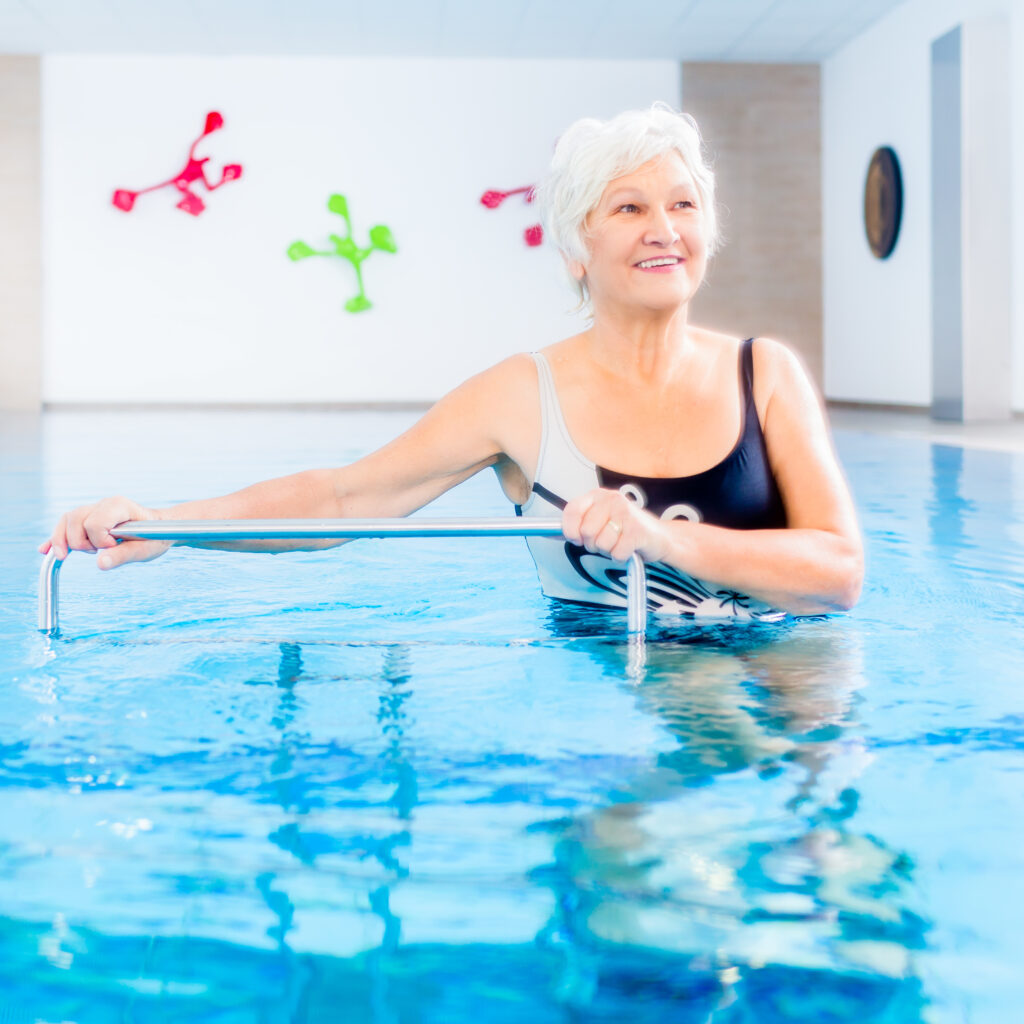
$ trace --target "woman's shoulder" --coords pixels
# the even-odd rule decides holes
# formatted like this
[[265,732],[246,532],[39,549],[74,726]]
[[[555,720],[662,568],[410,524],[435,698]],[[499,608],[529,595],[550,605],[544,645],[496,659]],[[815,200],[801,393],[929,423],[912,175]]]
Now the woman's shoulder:
[[755,384],[760,380],[763,390],[770,397],[778,392],[788,393],[795,389],[816,391],[810,374],[803,361],[792,345],[780,339],[762,336],[754,338],[752,346],[753,366]]
[[538,355],[553,369],[566,365],[577,365],[586,358],[585,348],[581,344],[582,334],[563,339],[532,350],[514,354],[491,366],[484,374],[490,381],[500,386],[510,387],[521,386],[536,389],[538,381]]
[[536,379],[535,361],[531,352],[520,352],[506,357],[473,374],[465,380],[463,386],[467,385],[479,389],[484,389],[504,386],[517,379],[523,380]]
[[533,353],[524,351],[508,356],[484,370],[474,378],[485,388],[506,392],[523,387],[536,386],[537,376],[536,364]]
[[749,341],[751,345],[751,363],[754,399],[763,425],[772,400],[776,395],[789,396],[796,392],[814,391],[808,371],[792,346],[783,340],[768,336],[757,336],[746,338],[706,329],[697,329],[699,341],[707,346],[709,351],[716,350],[724,362],[735,365],[743,345]]
[[759,359],[767,363],[792,357],[792,350],[785,342],[772,337],[762,336],[745,337],[702,327],[690,326],[688,330],[691,337],[710,351],[716,351],[723,355],[737,355],[744,344],[751,342],[754,361]]
[[779,338],[768,336],[756,336],[745,338],[739,336],[701,328],[693,328],[692,332],[710,349],[716,349],[724,356],[737,356],[743,345],[750,341],[755,380],[769,378],[774,379],[780,374],[787,377],[796,374],[806,375],[806,371],[800,358],[790,344]]
[[574,335],[566,337],[542,347],[537,351],[549,362],[555,362],[567,359],[586,358],[586,339],[589,332],[584,331]]
[[530,352],[521,352],[507,357],[474,374],[457,387],[450,395],[461,395],[477,408],[489,419],[497,421],[517,418],[525,407],[530,407],[537,402],[538,384],[538,373],[535,361]]

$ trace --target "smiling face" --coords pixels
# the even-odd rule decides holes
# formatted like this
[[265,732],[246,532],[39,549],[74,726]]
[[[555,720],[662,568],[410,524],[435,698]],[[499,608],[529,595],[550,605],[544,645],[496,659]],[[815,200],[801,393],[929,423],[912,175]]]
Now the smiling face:
[[672,151],[609,183],[585,224],[590,257],[585,264],[571,263],[570,270],[579,280],[584,276],[596,312],[603,308],[628,307],[653,311],[671,311],[689,302],[703,279],[707,258],[707,230],[699,192],[690,173],[679,154]]

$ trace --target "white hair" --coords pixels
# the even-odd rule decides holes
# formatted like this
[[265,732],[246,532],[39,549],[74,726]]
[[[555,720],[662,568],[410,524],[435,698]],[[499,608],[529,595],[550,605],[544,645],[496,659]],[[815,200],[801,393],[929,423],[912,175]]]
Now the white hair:
[[[699,130],[694,118],[659,102],[647,110],[627,111],[607,121],[590,118],[578,120],[570,126],[558,141],[549,171],[536,190],[537,201],[548,235],[567,260],[585,264],[589,256],[586,233],[586,220],[596,207],[609,183],[670,152],[678,153],[694,181],[703,210],[709,256],[713,254],[719,241],[716,211],[714,174],[703,157]],[[574,279],[582,307],[588,303],[587,282]]]

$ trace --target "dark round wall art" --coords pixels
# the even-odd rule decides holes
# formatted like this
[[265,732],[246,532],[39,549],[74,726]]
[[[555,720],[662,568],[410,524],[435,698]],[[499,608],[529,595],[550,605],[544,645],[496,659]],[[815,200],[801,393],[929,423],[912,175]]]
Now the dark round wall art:
[[885,259],[893,252],[898,236],[902,217],[903,194],[900,166],[895,152],[891,147],[885,146],[877,149],[872,156],[869,166],[864,191],[864,220],[866,235],[872,252],[878,259]]

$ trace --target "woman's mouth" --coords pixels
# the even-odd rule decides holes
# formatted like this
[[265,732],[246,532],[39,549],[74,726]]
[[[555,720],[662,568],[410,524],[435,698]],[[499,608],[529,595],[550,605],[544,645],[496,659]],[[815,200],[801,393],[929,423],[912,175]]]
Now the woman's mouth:
[[664,256],[643,260],[635,265],[638,269],[649,270],[667,270],[683,263],[684,261],[681,257],[673,256]]

